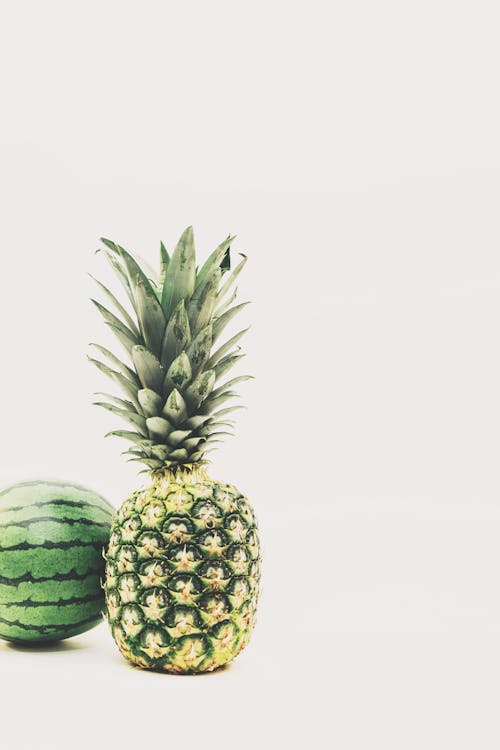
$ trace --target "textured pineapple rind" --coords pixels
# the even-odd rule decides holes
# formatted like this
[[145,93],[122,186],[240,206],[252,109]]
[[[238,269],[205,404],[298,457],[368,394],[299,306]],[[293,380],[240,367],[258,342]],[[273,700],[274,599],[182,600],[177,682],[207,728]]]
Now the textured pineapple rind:
[[157,476],[149,487],[134,494],[124,502],[113,522],[110,544],[107,552],[105,589],[107,616],[114,639],[124,657],[139,667],[179,673],[211,672],[231,661],[247,644],[254,626],[260,578],[259,541],[254,513],[247,499],[234,486],[211,480],[205,474],[175,479]]

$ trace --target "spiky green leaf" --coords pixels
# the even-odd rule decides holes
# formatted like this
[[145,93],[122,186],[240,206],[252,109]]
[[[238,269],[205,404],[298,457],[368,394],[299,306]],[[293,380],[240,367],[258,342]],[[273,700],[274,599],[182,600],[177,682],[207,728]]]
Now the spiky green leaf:
[[161,305],[168,320],[176,308],[181,299],[191,298],[195,287],[196,265],[193,229],[189,226],[183,233],[171,257],[162,292]]
[[223,393],[225,389],[230,388],[239,383],[248,381],[254,379],[254,377],[250,375],[242,375],[237,377],[233,378],[226,382],[218,388],[214,390],[211,395],[217,397]]
[[178,389],[173,389],[168,397],[162,412],[165,417],[174,425],[179,425],[186,419],[187,413],[187,409],[186,404]]
[[203,410],[207,413],[211,413],[222,404],[229,400],[233,398],[238,397],[238,393],[231,391],[225,391],[216,397],[209,397],[203,404]]
[[[162,241],[160,244],[160,276],[159,280],[160,296],[162,293],[166,276],[170,260],[169,254]],[[160,300],[161,303],[161,297]]]
[[101,241],[108,247],[102,251],[122,285],[132,305],[134,305],[134,297],[130,285],[127,273],[122,260],[118,253],[118,247],[112,242],[101,237]]
[[148,349],[158,357],[161,357],[162,344],[166,326],[166,320],[161,306],[156,297],[139,279],[136,290],[137,312],[141,331],[143,338]]
[[197,275],[196,282],[197,287],[202,285],[205,280],[213,270],[221,267],[221,265],[228,254],[229,249],[232,242],[236,237],[228,235],[228,236],[211,254],[205,262]]
[[183,423],[183,427],[187,429],[196,430],[202,425],[212,418],[210,415],[196,415],[189,418]]
[[235,301],[237,297],[238,289],[236,288],[232,294],[225,300],[218,305],[215,310],[214,317],[220,317],[224,311],[232,305]]
[[115,315],[95,299],[91,299],[91,301],[99,311],[107,324],[120,331],[126,339],[135,344],[141,343],[141,339],[139,334],[136,331],[132,330]]
[[131,411],[119,408],[111,404],[104,402],[95,402],[95,405],[99,406],[111,412],[127,421],[135,426],[144,437],[148,438],[148,433],[146,427],[146,421],[143,417],[136,413]]
[[180,390],[183,390],[187,384],[192,380],[192,371],[189,359],[185,352],[182,352],[171,364],[167,372],[164,385],[165,393],[169,392],[171,389],[176,388]]
[[104,437],[114,436],[125,439],[136,444],[142,445],[143,444],[148,444],[148,443],[152,445],[152,441],[146,439],[139,433],[134,431],[124,430],[115,430],[107,433]]
[[162,346],[161,361],[164,367],[168,368],[175,358],[179,356],[191,340],[190,328],[184,300],[181,300],[178,305],[168,323],[166,328]]
[[112,379],[122,390],[130,399],[133,403],[135,408],[140,415],[141,409],[137,396],[137,388],[126,378],[120,373],[114,370],[104,363],[89,356],[88,360],[93,364],[104,374]]
[[196,437],[188,438],[183,441],[183,447],[190,452],[199,446],[204,440],[204,436],[198,436]]
[[160,445],[156,444],[151,447],[151,453],[153,457],[160,460],[163,462],[167,461],[169,450],[171,449],[164,445]]
[[230,354],[220,360],[214,368],[216,375],[216,379],[218,379],[241,359],[247,355]]
[[165,441],[168,434],[172,431],[172,427],[168,420],[162,417],[156,416],[146,419],[146,425],[149,433],[152,439],[155,440]]
[[192,432],[188,430],[173,430],[167,437],[167,443],[174,447],[182,443]]
[[207,363],[207,367],[211,368],[219,362],[238,342],[242,337],[249,329],[249,326],[236,334],[231,338],[223,345],[213,353]]
[[248,260],[246,255],[240,253],[242,259],[238,265],[234,269],[230,275],[227,280],[221,288],[218,294],[218,298],[219,302],[222,301],[229,290],[235,282],[238,276],[241,272],[247,261]]
[[141,457],[134,457],[128,460],[131,462],[139,462],[144,464],[151,470],[156,470],[160,469],[164,467],[164,462],[158,459],[149,458],[145,456]]
[[161,394],[165,373],[164,369],[157,358],[143,346],[134,346],[132,350],[132,358],[140,381],[144,388],[149,388]]
[[136,411],[136,407],[134,403],[111,394],[104,392],[97,392],[93,395],[103,397],[107,399],[111,403],[119,407],[129,411]]
[[249,302],[245,302],[234,306],[230,308],[219,317],[216,318],[213,323],[213,343],[217,340],[225,328],[230,322]]
[[140,338],[140,332],[136,324],[128,312],[108,288],[93,276],[89,274],[90,278],[96,283],[105,295],[111,302],[122,317],[125,324],[138,339]]
[[135,372],[129,367],[115,356],[114,354],[104,347],[96,343],[92,343],[89,345],[95,348],[112,363],[116,366],[121,374],[133,385],[140,387],[140,382]]
[[106,322],[106,324],[113,332],[122,345],[126,352],[130,355],[133,347],[138,343],[136,338],[131,336],[123,326],[117,326],[111,323]]
[[217,292],[222,273],[219,267],[212,269],[207,277],[205,282],[197,287],[189,302],[187,309],[192,335],[195,335],[211,321],[217,298]]
[[191,408],[198,408],[202,402],[206,399],[213,389],[215,381],[215,370],[208,370],[199,374],[186,390],[185,397]]
[[163,405],[163,400],[155,391],[148,388],[138,390],[137,397],[142,409],[144,416],[149,417],[159,416]]
[[213,338],[212,331],[212,324],[209,324],[196,335],[187,348],[186,352],[191,364],[192,371],[194,378],[199,373],[209,358]]
[[181,448],[173,451],[169,453],[169,458],[173,461],[180,462],[185,461],[188,457],[187,449]]

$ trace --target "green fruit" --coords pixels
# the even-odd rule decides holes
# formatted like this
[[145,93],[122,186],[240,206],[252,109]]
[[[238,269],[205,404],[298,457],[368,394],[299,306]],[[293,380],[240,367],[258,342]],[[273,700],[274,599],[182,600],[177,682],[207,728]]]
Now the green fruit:
[[11,641],[35,642],[59,640],[85,632],[101,621],[104,599],[100,582],[104,572],[103,547],[108,544],[113,508],[105,499],[88,488],[68,482],[35,480],[14,485],[0,492],[0,638]]

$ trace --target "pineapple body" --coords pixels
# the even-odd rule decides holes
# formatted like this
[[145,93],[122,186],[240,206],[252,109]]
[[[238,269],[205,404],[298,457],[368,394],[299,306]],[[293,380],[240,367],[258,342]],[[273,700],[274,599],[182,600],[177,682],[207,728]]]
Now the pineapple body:
[[151,486],[135,493],[125,501],[114,519],[110,543],[107,554],[105,587],[107,615],[113,636],[122,654],[132,663],[141,667],[179,673],[196,673],[214,670],[230,662],[247,644],[254,626],[260,574],[259,540],[254,513],[247,499],[232,485],[212,480],[202,468],[191,471],[163,472],[153,475]]

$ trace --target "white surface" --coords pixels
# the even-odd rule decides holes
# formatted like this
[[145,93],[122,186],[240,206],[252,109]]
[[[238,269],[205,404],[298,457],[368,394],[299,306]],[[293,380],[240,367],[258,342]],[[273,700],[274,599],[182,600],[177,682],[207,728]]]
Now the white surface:
[[103,326],[86,299],[94,290],[84,273],[106,276],[104,260],[93,255],[99,235],[109,236],[153,260],[161,238],[170,248],[187,224],[193,223],[200,252],[207,253],[231,230],[250,259],[239,290],[255,302],[242,317],[254,325],[247,342],[247,368],[259,377],[241,390],[250,409],[238,419],[238,436],[219,452],[213,474],[237,483],[253,501],[260,520],[265,558],[260,620],[252,643],[227,672],[201,678],[179,678],[133,671],[121,660],[104,626],[55,652],[37,653],[0,645],[1,743],[7,750],[164,747],[207,748],[313,747],[343,750],[499,749],[500,487],[498,466],[500,410],[499,111],[496,2],[383,2],[13,3],[3,6],[1,28],[0,318],[2,322],[2,484],[29,476],[63,476],[88,483],[118,504],[137,483],[134,469],[119,456],[120,444],[102,438],[111,426],[106,414],[90,407],[91,392],[110,387],[84,360],[87,342],[103,340]]

